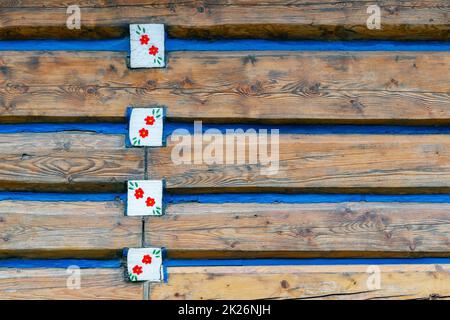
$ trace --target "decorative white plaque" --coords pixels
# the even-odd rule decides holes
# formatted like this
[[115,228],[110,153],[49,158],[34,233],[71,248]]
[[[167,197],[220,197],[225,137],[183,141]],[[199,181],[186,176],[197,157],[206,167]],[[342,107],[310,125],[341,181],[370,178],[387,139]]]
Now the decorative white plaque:
[[144,281],[161,282],[164,278],[163,274],[162,259],[162,248],[129,248],[127,256],[127,268],[130,281]]
[[127,209],[126,216],[159,216],[163,214],[163,180],[134,180],[132,181],[128,181],[127,204]]
[[150,68],[165,67],[165,52],[164,43],[165,33],[163,24],[130,24],[130,68]]
[[159,147],[163,145],[163,132],[164,108],[132,108],[129,120],[129,138],[131,145],[136,147],[149,146]]

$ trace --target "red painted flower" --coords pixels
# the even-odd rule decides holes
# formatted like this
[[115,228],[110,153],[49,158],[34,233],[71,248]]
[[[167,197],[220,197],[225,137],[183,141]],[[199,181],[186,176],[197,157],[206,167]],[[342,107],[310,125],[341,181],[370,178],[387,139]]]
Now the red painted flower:
[[158,53],[159,49],[157,47],[153,46],[152,45],[149,49],[149,54],[154,56]]
[[146,205],[149,207],[153,207],[155,204],[155,200],[153,198],[149,197],[148,197],[146,201]]
[[139,129],[139,134],[142,138],[146,138],[147,137],[149,133],[147,129],[143,128],[140,130]]
[[138,199],[143,198],[144,192],[142,188],[139,188],[135,190],[135,194],[134,194],[136,199]]
[[152,116],[148,116],[145,118],[146,124],[147,125],[153,125],[155,121],[155,118]]
[[144,255],[142,261],[142,263],[147,264],[151,264],[152,262],[152,257],[149,255]]
[[141,46],[142,45],[147,45],[150,39],[147,34],[143,34],[140,39]]
[[143,272],[142,270],[142,266],[136,265],[135,265],[132,270],[134,274],[139,275]]

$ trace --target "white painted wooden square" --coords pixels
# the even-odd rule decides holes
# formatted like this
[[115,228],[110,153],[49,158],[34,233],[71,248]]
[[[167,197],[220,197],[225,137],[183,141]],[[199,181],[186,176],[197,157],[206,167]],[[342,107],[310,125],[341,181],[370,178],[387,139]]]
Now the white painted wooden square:
[[159,216],[163,214],[163,184],[162,180],[136,180],[132,181],[128,181],[127,206],[127,216]]
[[129,248],[127,256],[127,268],[130,281],[146,281],[161,282],[163,279],[162,254],[162,248]]
[[141,146],[152,146],[157,147],[163,145],[163,128],[164,112],[163,108],[133,108],[129,120],[129,139],[132,146],[140,147]]
[[130,64],[131,68],[146,68],[165,67],[165,55],[164,40],[165,36],[163,24],[130,24]]

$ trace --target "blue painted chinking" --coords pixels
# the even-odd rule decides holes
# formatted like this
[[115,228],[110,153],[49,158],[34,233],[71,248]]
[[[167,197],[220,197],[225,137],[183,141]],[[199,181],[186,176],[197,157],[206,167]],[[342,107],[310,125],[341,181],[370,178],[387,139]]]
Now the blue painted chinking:
[[414,203],[450,203],[450,195],[446,194],[406,195],[386,195],[378,194],[374,195],[368,194],[281,194],[273,193],[241,194],[237,193],[235,194],[202,194],[198,195],[180,194],[166,194],[164,197],[166,203],[184,203],[188,202],[209,203],[328,203],[351,202],[391,202]]
[[88,132],[92,132],[104,134],[124,134],[124,135],[128,133],[126,123],[67,123],[63,124],[49,123],[25,123],[23,124],[0,124],[0,134],[19,133],[43,133],[79,131]]
[[[294,194],[262,193],[253,194],[249,193],[236,193],[230,194],[226,193],[216,194],[176,194],[164,193],[164,201],[166,204],[195,203],[293,203],[329,203],[352,202],[390,202],[413,203],[450,203],[450,194],[430,194],[396,195],[390,194],[386,195],[380,194]],[[86,201],[93,202],[116,201],[126,201],[127,194],[115,193],[97,193],[93,194],[71,193],[45,193],[23,192],[0,192],[0,201],[12,200],[19,201],[66,202],[81,202]]]
[[[224,133],[228,130],[233,130],[240,129],[244,130],[251,129],[257,130],[266,129],[278,129],[280,134],[412,134],[450,134],[450,126],[446,125],[440,126],[411,126],[379,125],[272,125],[250,124],[241,124],[237,125],[233,124],[202,124],[202,132],[212,128],[217,129]],[[14,124],[0,124],[0,134],[17,133],[42,133],[79,131],[106,134],[128,134],[127,125],[125,122],[121,123],[67,123],[63,124],[51,123],[36,123]],[[174,130],[183,129],[192,134],[194,133],[194,123],[178,123],[165,121],[164,126],[164,137],[169,136]]]
[[[412,126],[378,125],[272,125],[250,124],[240,124],[236,125],[224,124],[202,124],[201,128],[203,133],[209,129],[215,129],[219,130],[223,133],[226,133],[226,130],[233,130],[240,129],[244,130],[253,129],[257,131],[264,129],[269,130],[274,129],[278,129],[280,134],[412,134],[450,134],[450,126]],[[167,138],[175,129],[186,129],[190,134],[194,134],[194,124],[190,123],[173,123],[165,121],[164,127],[164,136]]]
[[99,193],[95,194],[67,193],[46,193],[24,192],[0,192],[0,201],[30,201],[53,202],[87,202],[85,201],[93,202],[116,201],[126,201],[126,194]]
[[363,259],[341,259],[331,258],[329,259],[230,259],[213,259],[209,260],[205,259],[167,259],[163,262],[165,267],[182,267],[205,266],[281,266],[294,265],[298,266],[319,265],[386,265],[409,264],[450,264],[450,258],[411,258],[393,259],[381,258],[377,259],[371,258]]
[[[166,51],[244,51],[248,50],[255,51],[281,51],[285,50],[290,51],[450,51],[450,42],[416,41],[405,42],[387,41],[316,41],[312,40],[306,41],[282,41],[260,40],[224,40],[216,41],[169,39],[166,39]],[[54,50],[77,51],[125,51],[129,52],[129,38],[122,38],[111,40],[31,40],[9,41],[0,41],[0,50],[25,51]]]
[[0,261],[0,268],[63,268],[67,268],[71,266],[77,266],[82,269],[89,268],[121,268],[121,262],[119,259],[113,260],[100,260],[78,259],[12,259],[5,259]]

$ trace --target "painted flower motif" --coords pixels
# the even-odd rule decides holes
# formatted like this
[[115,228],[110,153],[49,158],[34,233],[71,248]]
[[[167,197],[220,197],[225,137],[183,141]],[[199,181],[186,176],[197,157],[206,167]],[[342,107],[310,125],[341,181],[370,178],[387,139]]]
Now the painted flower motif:
[[143,34],[142,36],[141,34],[140,41],[141,45],[147,45],[150,39],[148,35],[147,34]]
[[149,255],[144,255],[142,261],[142,263],[147,264],[151,264],[152,262],[152,257]]
[[148,136],[149,132],[147,129],[143,128],[139,130],[139,134],[142,138],[146,138]]
[[149,49],[149,54],[154,56],[158,53],[159,49],[156,47],[152,45]]
[[139,188],[135,190],[135,194],[134,194],[136,199],[138,199],[143,198],[144,192],[142,188]]
[[145,119],[146,125],[153,125],[155,123],[155,119],[154,116],[147,116]]
[[155,204],[155,199],[154,199],[150,197],[148,197],[146,201],[147,208],[148,207],[153,207]]
[[134,274],[139,275],[143,272],[142,270],[142,266],[136,265],[135,265],[132,270]]

